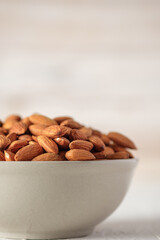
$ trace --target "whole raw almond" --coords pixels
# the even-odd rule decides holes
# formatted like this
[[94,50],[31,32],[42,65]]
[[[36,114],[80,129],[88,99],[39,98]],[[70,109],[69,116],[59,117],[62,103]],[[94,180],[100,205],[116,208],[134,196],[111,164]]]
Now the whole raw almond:
[[87,140],[87,136],[84,134],[86,133],[84,133],[80,130],[76,129],[72,129],[70,133],[70,139],[73,140]]
[[14,132],[15,133],[18,135],[24,134],[27,130],[27,127],[25,123],[21,122],[15,122],[12,126],[9,132],[12,133]]
[[8,120],[4,122],[3,127],[4,128],[8,130],[11,129],[14,124],[18,122],[17,120]]
[[74,119],[68,116],[60,116],[53,119],[59,124],[64,121],[67,120],[72,120]]
[[68,127],[57,125],[53,125],[51,126],[50,126],[44,129],[43,131],[43,135],[44,135],[46,136],[55,139],[53,138],[61,137],[67,134],[69,130],[68,131]]
[[129,158],[129,154],[126,152],[116,152],[116,153],[109,155],[107,155],[107,159],[128,159]]
[[19,140],[24,140],[28,142],[33,140],[32,136],[27,134],[19,136]]
[[134,157],[132,153],[124,148],[116,145],[112,148],[116,151],[114,152],[127,152],[129,154],[129,158],[133,158]]
[[20,121],[21,119],[22,118],[18,115],[14,114],[10,115],[5,119],[5,121],[9,121],[11,120],[14,121],[12,120],[16,121]]
[[37,139],[40,146],[42,146],[45,151],[49,153],[56,153],[56,155],[59,151],[57,144],[51,139],[49,137],[43,136],[38,136]]
[[78,129],[83,132],[87,137],[87,138],[91,137],[92,133],[92,129],[90,128],[83,127],[83,128]]
[[54,120],[50,118],[40,114],[34,114],[30,116],[29,119],[33,124],[42,124],[48,126],[53,125],[57,125],[57,122]]
[[89,151],[91,151],[92,147],[93,149],[93,144],[91,142],[83,140],[75,140],[73,141],[69,144],[69,148],[72,149],[83,149]]
[[83,127],[81,124],[71,119],[68,119],[66,120],[60,123],[62,124],[59,125],[69,127],[73,129],[78,129]]
[[95,156],[90,152],[83,149],[72,149],[68,151],[67,151],[65,155],[66,159],[70,160],[71,161],[81,161],[90,160],[94,160],[95,158]]
[[7,150],[12,152],[15,153],[21,148],[22,148],[27,145],[28,145],[28,141],[24,140],[15,140],[17,141],[13,141],[10,145]]
[[123,147],[131,148],[132,149],[136,149],[136,147],[134,143],[127,137],[119,133],[115,132],[110,132],[108,135],[109,138],[117,144]]
[[104,159],[109,155],[110,155],[114,154],[114,150],[113,149],[109,147],[104,147],[106,148],[102,151],[93,153],[93,154],[96,158],[97,159]]
[[70,142],[67,138],[63,137],[58,137],[60,138],[55,138],[54,140],[58,145],[60,149],[67,150],[69,147]]
[[7,146],[11,143],[10,138],[9,140],[6,136],[0,135],[0,150],[2,150],[6,149]]
[[5,159],[4,155],[2,151],[0,151],[0,161],[5,161]]
[[98,130],[94,129],[92,129],[92,135],[94,135],[100,137],[101,137],[102,133]]
[[28,127],[32,124],[30,120],[29,121],[29,117],[25,117],[27,118],[22,119],[22,122],[26,124],[27,128]]
[[7,150],[8,151],[4,151],[5,159],[7,161],[15,161],[14,156],[16,155],[14,153]]
[[89,140],[94,146],[94,149],[97,151],[103,151],[105,149],[105,145],[103,141],[101,140],[102,139],[97,136],[94,135],[90,137]]
[[62,158],[58,155],[60,154],[50,153],[46,153],[42,154],[32,159],[34,160],[31,161],[62,161]]
[[108,136],[105,134],[101,134],[101,138],[105,145],[109,145],[110,144],[110,140]]
[[36,144],[30,145],[28,145],[24,147],[19,150],[18,151],[15,155],[15,160],[18,161],[29,161],[36,157],[37,156],[43,153],[43,149],[37,142]]
[[10,138],[10,141],[11,143],[17,139],[17,134],[13,132],[14,133],[10,133],[6,136],[9,140]]
[[29,131],[30,129],[31,134],[36,135],[36,136],[43,135],[43,130],[47,127],[45,125],[39,124],[34,124],[29,126]]

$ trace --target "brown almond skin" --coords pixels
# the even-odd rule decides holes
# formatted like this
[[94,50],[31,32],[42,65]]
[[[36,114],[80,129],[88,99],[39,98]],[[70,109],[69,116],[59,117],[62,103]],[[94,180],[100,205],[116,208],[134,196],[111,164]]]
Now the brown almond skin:
[[128,159],[129,158],[129,154],[126,152],[117,152],[111,155],[109,155],[108,154],[107,159]]
[[97,151],[103,151],[105,149],[105,145],[103,141],[102,142],[101,138],[98,138],[100,137],[93,135],[95,136],[91,136],[89,139],[90,142],[94,145],[94,149]]
[[36,124],[42,124],[48,126],[53,125],[57,125],[57,122],[54,120],[50,118],[40,114],[34,114],[30,116],[29,115],[29,119],[31,123]]
[[54,120],[59,124],[62,124],[60,123],[66,120],[72,120],[74,119],[68,116],[60,116],[53,119]]
[[5,135],[6,134],[8,133],[8,130],[2,127],[0,127],[0,132]]
[[17,120],[8,120],[4,122],[3,127],[4,128],[8,130],[11,129],[14,124],[18,122]]
[[24,140],[28,142],[33,140],[32,136],[27,134],[19,136],[19,140]]
[[86,135],[85,136],[85,132],[84,134],[81,130],[76,129],[72,129],[70,133],[70,139],[73,140],[87,140],[88,139]]
[[83,127],[81,124],[71,119],[67,119],[69,120],[66,120],[60,123],[62,124],[59,125],[64,126],[74,129],[78,129]]
[[97,160],[98,159],[106,159],[108,155],[110,155],[114,154],[114,150],[113,149],[109,147],[104,147],[106,148],[102,151],[93,153]]
[[14,156],[16,155],[14,153],[6,150],[5,152],[4,150],[5,160],[6,161],[15,161]]
[[10,138],[9,140],[6,136],[0,135],[0,150],[2,150],[6,149],[7,146],[11,143]]
[[32,145],[38,143],[34,141],[29,141],[29,145]]
[[34,124],[29,126],[29,130],[31,133],[31,134],[36,136],[43,135],[43,130],[47,127],[45,125],[39,124]]
[[93,144],[91,142],[83,140],[75,140],[73,141],[69,144],[69,148],[72,149],[83,149],[89,151],[91,151],[92,147],[93,149]]
[[4,155],[2,151],[0,151],[0,161],[5,161],[5,159]]
[[46,136],[55,139],[53,138],[61,137],[67,134],[68,134],[68,127],[57,125],[54,125],[50,126],[44,129],[42,133]]
[[87,138],[91,137],[92,133],[92,129],[90,128],[83,127],[83,128],[78,129],[83,132],[87,137]]
[[129,151],[122,147],[116,145],[112,148],[116,151],[114,152],[127,152],[129,154],[129,158],[134,158],[133,154]]
[[31,161],[63,161],[63,160],[59,154],[51,153],[45,153],[43,154],[42,154],[32,159],[34,160]]
[[25,123],[21,122],[17,122],[15,123],[14,123],[9,132],[12,133],[14,132],[15,133],[18,135],[22,135],[23,134],[27,131],[27,127]]
[[94,129],[92,129],[92,135],[93,135],[97,136],[101,138],[102,133],[98,130]]
[[53,153],[57,154],[59,151],[57,144],[51,139],[49,137],[43,136],[38,136],[37,139],[40,146],[42,146],[45,151],[49,153]]
[[29,117],[25,117],[27,118],[22,119],[22,122],[26,124],[27,128],[32,124],[30,120],[29,121]]
[[15,133],[10,133],[6,136],[9,140],[10,138],[10,141],[11,143],[17,139],[17,134]]
[[5,123],[7,121],[12,121],[10,120],[15,121],[20,121],[21,119],[22,118],[18,115],[14,114],[10,115],[5,119]]
[[119,145],[123,147],[126,147],[132,149],[136,149],[136,147],[134,143],[127,137],[122,134],[115,132],[110,132],[108,135],[109,138],[114,142]]
[[68,159],[70,161],[79,161],[94,160],[95,158],[95,156],[90,152],[83,149],[72,149],[68,151],[67,151],[65,155],[66,159]]
[[15,140],[17,141],[13,141],[10,145],[7,150],[12,152],[15,153],[21,148],[22,148],[27,145],[28,145],[28,141],[24,140]]
[[24,147],[19,150],[18,151],[15,155],[15,161],[30,161],[37,156],[43,153],[44,152],[42,147],[37,143],[36,144],[30,145],[28,145]]
[[105,145],[109,145],[110,144],[110,140],[108,136],[105,134],[101,134],[101,138]]
[[69,147],[70,142],[67,138],[63,137],[58,137],[60,138],[55,138],[54,140],[58,145],[60,149],[67,150]]

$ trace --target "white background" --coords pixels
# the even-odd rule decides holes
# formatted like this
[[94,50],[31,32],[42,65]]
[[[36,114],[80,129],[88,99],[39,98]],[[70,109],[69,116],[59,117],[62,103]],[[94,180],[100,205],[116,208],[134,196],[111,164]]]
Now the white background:
[[[137,238],[142,236],[140,232],[136,233],[137,226],[144,231],[139,230],[144,238],[150,234],[149,226],[153,226],[151,232],[155,230],[153,239],[157,239],[160,227],[160,208],[159,204],[160,198],[160,104],[160,0],[136,0],[132,1],[122,0],[118,1],[100,0],[84,1],[78,0],[36,1],[0,0],[0,116],[2,120],[10,113],[19,113],[24,117],[36,111],[53,117],[59,115],[71,115],[81,122],[107,132],[113,130],[121,132],[131,137],[136,143],[139,149],[136,155],[140,160],[130,192],[119,210],[110,219],[107,224],[101,226],[95,238],[101,237],[110,231],[110,238],[117,239],[113,229],[115,225],[109,225],[109,221],[118,221],[117,233],[129,237],[131,233]],[[132,219],[134,223],[129,224],[127,219]],[[131,229],[133,224],[135,228]]]

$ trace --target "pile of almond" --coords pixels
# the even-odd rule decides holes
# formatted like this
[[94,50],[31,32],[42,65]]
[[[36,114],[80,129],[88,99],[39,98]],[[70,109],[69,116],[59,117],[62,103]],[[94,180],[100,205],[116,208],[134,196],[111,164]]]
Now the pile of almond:
[[0,161],[66,161],[64,160],[75,161],[109,159],[124,159],[133,158],[132,153],[127,148],[136,149],[135,145],[128,137],[116,132],[112,132],[105,134],[99,131],[76,122],[73,118],[65,116],[52,119],[48,117],[38,114],[34,114],[23,119],[17,115],[11,115],[6,118],[4,122],[0,122]]

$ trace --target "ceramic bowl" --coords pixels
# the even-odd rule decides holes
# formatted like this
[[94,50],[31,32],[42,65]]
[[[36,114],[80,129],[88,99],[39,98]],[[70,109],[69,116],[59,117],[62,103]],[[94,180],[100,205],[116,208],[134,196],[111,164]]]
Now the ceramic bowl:
[[118,207],[125,195],[130,184],[137,161],[136,159],[128,159],[126,160],[107,160],[81,161],[45,162],[0,162],[0,238],[42,239],[65,238],[78,237],[90,234],[96,225],[105,219]]

